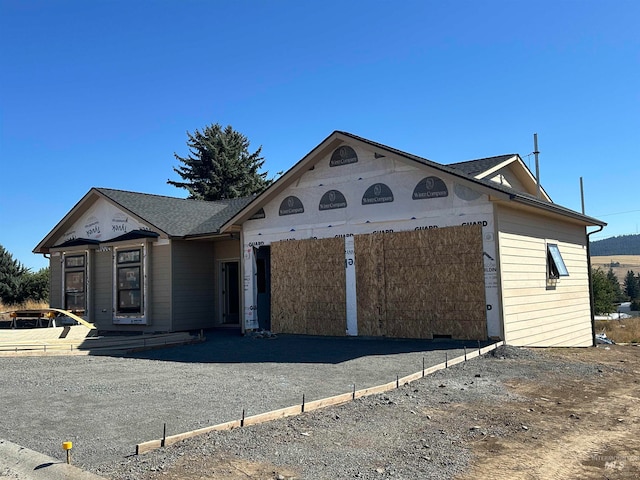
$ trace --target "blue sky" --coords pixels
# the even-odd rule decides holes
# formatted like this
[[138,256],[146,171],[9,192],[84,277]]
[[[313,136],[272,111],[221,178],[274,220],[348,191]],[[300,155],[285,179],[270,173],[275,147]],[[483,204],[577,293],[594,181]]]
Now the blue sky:
[[176,180],[174,152],[185,156],[187,133],[213,123],[229,124],[250,138],[252,151],[261,145],[270,174],[287,169],[334,130],[343,130],[443,163],[518,152],[533,171],[533,132],[538,132],[542,184],[556,203],[580,211],[579,177],[584,178],[586,213],[610,223],[595,239],[640,232],[640,125],[640,1],[624,1],[426,1],[194,1],[74,1],[0,0],[0,243],[21,262],[34,270],[47,265],[45,259],[30,252],[92,186],[184,197],[186,192],[166,184],[167,178]]

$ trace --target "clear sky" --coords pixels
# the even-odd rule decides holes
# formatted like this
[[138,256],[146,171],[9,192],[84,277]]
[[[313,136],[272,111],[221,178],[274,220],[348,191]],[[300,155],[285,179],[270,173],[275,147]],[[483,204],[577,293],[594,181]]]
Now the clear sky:
[[179,179],[171,168],[178,165],[172,153],[187,155],[186,133],[213,123],[229,124],[250,138],[252,151],[261,145],[269,174],[288,169],[334,130],[346,131],[444,164],[509,153],[519,153],[533,171],[533,132],[539,133],[541,182],[556,204],[581,211],[579,177],[584,181],[586,213],[610,224],[595,239],[640,232],[640,3],[636,0],[597,1],[581,0],[357,1],[71,0],[0,0],[0,242],[18,261],[35,270],[48,264],[31,250],[93,186],[183,197],[187,192],[166,184],[167,179]]

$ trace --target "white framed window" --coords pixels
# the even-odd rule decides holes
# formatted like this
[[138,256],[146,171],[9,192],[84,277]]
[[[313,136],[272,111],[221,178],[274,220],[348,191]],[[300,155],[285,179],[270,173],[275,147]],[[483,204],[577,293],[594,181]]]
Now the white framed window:
[[558,246],[556,243],[547,243],[547,274],[549,279],[558,279],[564,276],[569,276],[569,273],[564,261],[562,255]]

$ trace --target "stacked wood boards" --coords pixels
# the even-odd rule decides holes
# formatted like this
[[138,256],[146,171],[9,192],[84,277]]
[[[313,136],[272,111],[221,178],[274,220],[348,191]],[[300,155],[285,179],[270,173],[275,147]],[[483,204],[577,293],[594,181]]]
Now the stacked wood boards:
[[344,270],[344,240],[339,238],[316,239],[276,242],[271,245],[271,327],[274,332],[314,335],[327,335],[338,336],[345,335],[346,327],[345,275]]

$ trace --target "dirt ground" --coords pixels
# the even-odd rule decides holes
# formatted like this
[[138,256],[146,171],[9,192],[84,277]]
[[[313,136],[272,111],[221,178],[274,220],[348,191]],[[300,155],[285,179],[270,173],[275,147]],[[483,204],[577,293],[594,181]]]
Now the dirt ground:
[[523,433],[501,437],[485,436],[471,443],[473,458],[471,468],[461,479],[493,478],[500,479],[522,478],[541,479],[573,478],[584,479],[640,478],[640,387],[639,383],[640,365],[640,348],[629,346],[613,346],[587,349],[547,350],[544,354],[573,361],[598,363],[609,367],[603,376],[550,378],[546,381],[522,379],[508,382],[509,390],[530,400],[526,402],[505,402],[494,406],[489,413],[480,405],[475,405],[475,414],[484,416],[484,423],[508,422],[512,418],[522,423]]
[[[389,450],[399,466],[416,459],[432,463],[434,454],[421,454],[440,441],[445,449],[450,445],[451,455],[467,456],[460,471],[426,470],[417,478],[498,479],[640,479],[640,348],[633,346],[600,346],[596,348],[534,350],[529,357],[507,359],[509,363],[490,362],[474,376],[500,385],[504,390],[491,395],[471,394],[475,367],[455,367],[384,396],[327,409],[324,413],[281,420],[253,429],[216,435],[244,435],[220,441],[220,436],[179,445],[177,457],[158,469],[150,468],[144,475],[121,478],[204,480],[213,479],[373,478],[413,478],[391,467],[393,460],[373,460],[363,473],[347,473],[342,456],[345,448],[361,456],[366,449]],[[314,475],[301,466],[316,459],[306,459],[305,455],[317,455],[321,449],[326,453]],[[297,466],[293,461],[277,454],[292,449],[301,457]],[[233,448],[233,442],[242,443],[243,439],[253,447],[245,450]],[[370,429],[357,434],[353,425],[370,424]],[[404,434],[416,432],[416,424],[421,430],[419,439]],[[316,441],[306,454],[303,442]],[[388,429],[376,433],[376,422]],[[258,451],[275,449],[262,457]],[[344,463],[330,469],[332,461]],[[404,425],[396,432],[390,425]],[[441,469],[448,461],[440,459]],[[428,402],[419,395],[430,395]],[[344,421],[346,428],[336,426]]]

